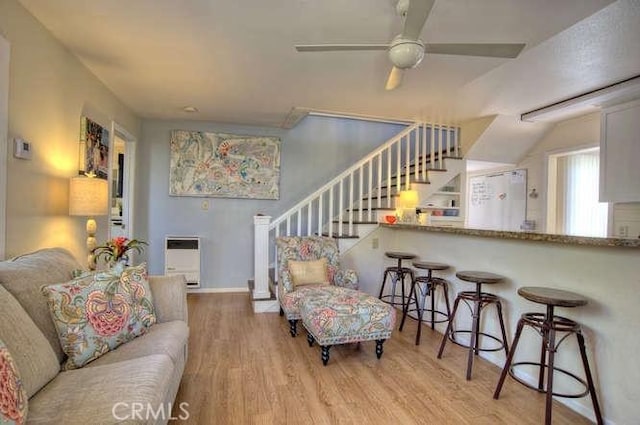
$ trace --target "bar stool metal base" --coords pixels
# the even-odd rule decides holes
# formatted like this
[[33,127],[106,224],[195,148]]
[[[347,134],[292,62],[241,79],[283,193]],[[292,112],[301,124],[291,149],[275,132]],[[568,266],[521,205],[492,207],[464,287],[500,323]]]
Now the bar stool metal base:
[[[384,256],[397,260],[397,265],[393,266],[387,267],[384,272],[381,286],[378,298],[386,303],[395,306],[401,306],[403,311],[405,310],[406,306],[409,301],[409,297],[405,294],[405,278],[408,277],[413,281],[414,277],[413,269],[402,266],[402,260],[407,260],[415,258],[415,254],[400,252],[386,252]],[[384,292],[388,277],[391,281],[391,293],[385,295]],[[396,294],[397,286],[400,285],[401,293],[400,295]]]
[[[602,425],[603,421],[587,357],[585,344],[580,325],[576,322],[564,317],[554,315],[554,306],[574,307],[586,304],[586,300],[570,297],[576,294],[569,294],[569,298],[565,299],[560,298],[567,292],[543,288],[527,287],[519,289],[518,293],[531,301],[547,304],[547,313],[524,313],[519,320],[511,351],[508,356],[493,396],[494,399],[498,399],[507,374],[511,375],[516,381],[536,391],[546,394],[545,425],[552,425],[552,397],[580,398],[590,393],[597,424]],[[576,335],[578,342],[586,380],[566,370],[554,365],[555,354],[562,343],[571,335]],[[535,329],[542,337],[540,362],[513,362],[513,358],[517,348],[524,326],[529,326]],[[585,387],[584,391],[572,394],[553,392],[554,372],[559,372],[570,377]],[[539,367],[538,383],[537,387],[530,384],[517,376],[514,371],[517,367],[526,365]],[[556,343],[557,333],[565,333]],[[545,374],[547,381],[545,385]]]
[[[502,340],[498,337],[478,330],[477,335],[491,339],[499,343],[499,346],[491,348],[483,347],[479,347],[479,340],[476,345],[478,345],[477,347],[472,347],[468,344],[463,343],[455,339],[455,334],[470,334],[474,331],[471,329],[456,329],[449,332],[448,336],[450,341],[461,347],[468,348],[474,348],[476,355],[480,351],[489,352],[505,350],[508,351],[508,345],[506,342],[506,338],[504,335]],[[500,299],[493,294],[482,292],[480,294],[480,312],[487,306],[491,304],[495,304],[499,311],[498,315],[501,323],[502,323],[502,308]],[[458,294],[458,298],[456,301],[463,300],[473,315],[473,307],[471,303],[476,302],[477,294],[473,291],[463,291]],[[501,329],[505,329],[503,325]],[[455,305],[454,307],[454,314],[455,312]]]
[[[413,272],[410,268],[402,267],[399,269],[396,267],[388,267],[385,271],[383,277],[383,284],[379,295],[379,299],[393,306],[401,306],[403,310],[409,301],[410,297],[405,294],[405,278],[408,277],[413,279]],[[391,278],[391,294],[383,295],[387,278]],[[400,287],[400,294],[396,293],[398,284]]]
[[[446,332],[445,330],[437,357],[438,359],[442,358],[447,339],[458,345],[468,348],[468,355],[466,375],[466,379],[470,381],[473,364],[473,357],[481,351],[499,351],[504,349],[505,355],[509,356],[509,350],[502,312],[502,305],[500,300],[496,295],[480,291],[483,281],[476,282],[476,291],[463,291],[459,292],[454,303],[453,311]],[[481,312],[487,305],[494,305],[496,306],[502,339],[492,335],[480,331],[480,320]],[[453,320],[456,316],[460,301],[464,301],[472,312],[472,330],[453,330]],[[500,347],[494,348],[480,347],[479,342],[480,336],[488,337],[500,343]],[[469,344],[464,344],[456,340],[455,335],[461,333],[469,333],[471,337]],[[495,283],[493,282],[483,282],[486,283]],[[496,283],[501,280],[495,280]]]
[[[409,296],[409,300],[404,311],[399,330],[402,332],[407,316],[419,322],[416,335],[415,345],[420,345],[422,323],[427,323],[431,325],[431,329],[435,330],[435,324],[447,322],[450,320],[451,314],[448,292],[448,282],[444,279],[432,276],[430,269],[428,276],[422,276],[414,278]],[[435,304],[435,294],[439,286],[443,289],[446,308],[446,312],[436,309]],[[431,297],[431,308],[425,308],[427,296]],[[418,298],[418,290],[421,296],[421,302]],[[415,308],[409,308],[412,302]],[[417,317],[409,313],[416,313]]]
[[[508,370],[509,375],[516,381],[529,388],[542,393],[546,393],[547,389],[543,388],[544,384],[543,380],[539,380],[538,386],[533,386],[519,377],[514,373],[514,369],[520,366],[535,366],[539,368],[539,377],[544,377],[548,365],[542,362],[521,361],[512,363]],[[560,344],[572,333],[580,332],[580,326],[575,322],[569,319],[556,315],[553,319],[556,332],[566,332],[567,334],[556,345],[556,352]],[[580,393],[571,394],[552,392],[553,396],[568,398],[580,398],[586,396],[589,392],[588,382],[571,372],[553,365],[553,370],[561,373],[572,378],[584,387],[584,391]],[[524,313],[521,318],[525,325],[531,326],[542,331],[545,325],[545,314],[541,313]]]

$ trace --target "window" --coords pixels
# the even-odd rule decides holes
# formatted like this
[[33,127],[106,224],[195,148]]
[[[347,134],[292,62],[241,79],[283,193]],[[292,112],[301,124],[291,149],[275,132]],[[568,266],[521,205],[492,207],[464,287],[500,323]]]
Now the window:
[[583,236],[605,237],[607,233],[608,211],[608,204],[599,202],[598,198],[599,190],[599,148],[591,148],[551,155],[549,159],[548,216],[547,214],[548,231],[554,233]]

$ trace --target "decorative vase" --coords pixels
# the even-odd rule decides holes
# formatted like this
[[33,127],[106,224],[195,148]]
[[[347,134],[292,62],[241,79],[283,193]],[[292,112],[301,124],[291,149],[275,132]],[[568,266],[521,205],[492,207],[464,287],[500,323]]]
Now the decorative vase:
[[125,268],[129,266],[129,258],[126,254],[116,259],[114,259],[109,262],[109,268],[116,271],[121,273]]

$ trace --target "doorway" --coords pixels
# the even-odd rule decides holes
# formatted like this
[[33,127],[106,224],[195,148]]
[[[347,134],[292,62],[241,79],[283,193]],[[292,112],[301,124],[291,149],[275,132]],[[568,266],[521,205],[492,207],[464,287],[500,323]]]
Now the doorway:
[[9,60],[10,46],[8,41],[0,35],[0,260],[5,259],[6,221],[6,199],[7,177],[8,125],[8,101],[9,79]]
[[135,157],[135,138],[129,133],[116,123],[113,123],[112,130],[113,135],[110,156],[110,195],[109,238],[122,237],[133,239],[133,231],[134,223],[133,216],[134,194],[134,179],[135,175],[134,171]]

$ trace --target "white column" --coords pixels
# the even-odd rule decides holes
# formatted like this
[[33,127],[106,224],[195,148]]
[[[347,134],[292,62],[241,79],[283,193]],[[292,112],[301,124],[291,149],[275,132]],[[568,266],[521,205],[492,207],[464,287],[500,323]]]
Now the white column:
[[253,294],[253,299],[266,299],[270,298],[268,277],[269,261],[269,227],[271,216],[254,216],[254,280],[255,284]]

